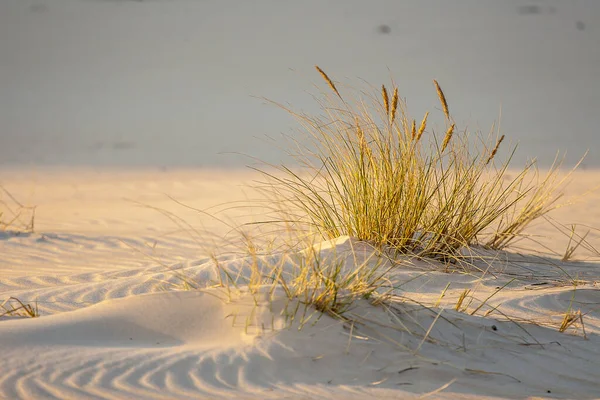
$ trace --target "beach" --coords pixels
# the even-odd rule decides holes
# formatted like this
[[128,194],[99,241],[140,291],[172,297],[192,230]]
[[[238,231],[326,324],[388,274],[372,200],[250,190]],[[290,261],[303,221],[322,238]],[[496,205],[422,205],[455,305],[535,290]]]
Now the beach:
[[[485,3],[409,2],[286,3],[262,1],[229,6],[215,2],[143,0],[13,0],[0,3],[0,355],[0,399],[357,399],[361,398],[520,399],[600,399],[600,164],[598,126],[600,54],[596,48],[600,30],[595,24],[600,8],[594,1]],[[265,179],[281,165],[298,168],[287,152],[302,144],[297,122],[277,105],[318,115],[315,83],[323,84],[315,65],[325,68],[325,86],[344,92],[355,83],[383,92],[386,114],[393,123],[398,95],[414,117],[412,141],[425,111],[431,111],[424,137],[446,132],[452,150],[460,132],[470,131],[501,145],[494,161],[509,159],[514,145],[519,144],[502,179],[510,183],[533,158],[543,178],[559,154],[558,177],[564,177],[585,156],[558,191],[563,193],[550,212],[534,220],[508,247],[496,249],[474,241],[446,258],[399,253],[347,234],[301,241],[302,233],[293,229],[263,233],[275,207],[288,204],[265,196]],[[436,95],[439,81],[449,101],[452,118]],[[447,157],[445,140],[435,146],[440,157]]]

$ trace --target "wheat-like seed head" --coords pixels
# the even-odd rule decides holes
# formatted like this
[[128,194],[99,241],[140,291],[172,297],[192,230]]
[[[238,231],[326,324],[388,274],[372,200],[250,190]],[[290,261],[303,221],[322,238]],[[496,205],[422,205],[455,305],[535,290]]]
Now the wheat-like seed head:
[[436,88],[437,93],[444,113],[447,119],[450,119],[449,111],[446,99],[444,94],[442,90],[437,81],[438,80],[433,80],[434,84]]
[[486,165],[493,159],[496,154],[498,150],[500,145],[504,139],[506,135],[502,135],[498,140],[495,146],[486,162]]
[[372,163],[372,154],[371,150],[368,145],[363,131],[360,125],[360,122],[357,116],[355,119],[356,130],[359,141],[359,147],[361,155],[366,156],[370,163],[371,161]]
[[390,115],[389,100],[388,93],[386,88],[385,85],[382,85],[382,96],[384,104],[385,109],[388,116]]
[[411,131],[411,138],[414,140],[416,136],[416,122],[413,118],[412,122]]
[[442,144],[441,152],[443,152],[446,148],[452,137],[454,132],[455,124],[452,124],[448,130],[447,131]]
[[399,98],[398,92],[398,88],[396,87],[395,86],[392,98],[392,104],[390,120],[392,124],[394,121],[396,116]]
[[419,141],[425,129],[426,129],[426,125],[429,112],[426,112],[422,121],[421,122],[419,129],[416,136],[416,141]]
[[342,98],[342,97],[338,91],[334,83],[333,82],[328,76],[320,67],[315,65],[315,67],[320,74],[330,87],[337,95],[341,100]]

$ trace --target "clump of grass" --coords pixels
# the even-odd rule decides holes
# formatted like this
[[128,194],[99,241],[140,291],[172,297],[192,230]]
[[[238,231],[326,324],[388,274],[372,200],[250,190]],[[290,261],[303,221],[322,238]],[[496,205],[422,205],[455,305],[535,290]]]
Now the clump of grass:
[[5,316],[22,317],[27,317],[34,318],[39,316],[38,308],[36,302],[35,307],[30,304],[23,303],[22,301],[15,297],[11,297],[3,301],[0,305],[0,309],[4,312],[0,313],[0,318]]
[[304,304],[311,305],[320,312],[335,316],[342,316],[357,299],[373,300],[376,304],[382,302],[385,295],[391,291],[387,277],[390,267],[382,268],[381,261],[374,264],[369,260],[350,268],[346,266],[343,259],[321,260],[314,247],[310,247],[308,252],[298,259],[296,263],[298,270],[286,278],[283,273],[278,272],[277,279],[285,291],[289,299],[299,298]]
[[[337,246],[329,247],[327,243],[303,242],[308,246],[299,252],[297,244],[290,246],[287,251],[277,254],[258,254],[256,245],[251,237],[244,235],[249,244],[244,246],[245,252],[244,265],[221,263],[216,259],[214,264],[221,278],[210,288],[221,287],[223,292],[206,291],[222,300],[235,302],[250,293],[254,307],[249,309],[247,304],[237,303],[238,311],[229,315],[234,325],[245,326],[246,331],[262,332],[294,327],[299,330],[318,323],[324,314],[342,323],[348,332],[348,348],[354,337],[389,342],[417,355],[425,342],[435,343],[433,328],[438,321],[447,319],[441,315],[445,309],[434,309],[396,294],[402,283],[395,274],[396,266],[385,254],[372,247],[355,247],[356,241],[349,239],[350,248],[337,251]],[[365,312],[365,305],[376,307],[386,315],[385,320],[373,319],[369,312]],[[421,336],[418,342],[402,339],[407,332],[410,337]],[[267,306],[271,314],[270,324],[268,319],[260,308]],[[381,326],[390,331],[386,333],[379,332]],[[360,330],[360,336],[355,336],[354,330]],[[276,315],[283,317],[283,325]],[[434,320],[425,315],[418,315],[423,311]]]
[[511,207],[507,208],[505,212],[500,215],[495,222],[493,234],[489,235],[485,243],[489,247],[495,249],[501,249],[506,247],[517,238],[521,237],[522,232],[530,223],[543,217],[552,210],[560,206],[558,201],[562,196],[560,189],[571,174],[566,174],[563,178],[559,178],[560,161],[556,160],[546,174],[540,181],[538,169],[533,165],[526,170],[531,177],[528,181],[525,174],[518,182],[513,189],[515,194],[526,193]]
[[528,178],[537,174],[534,162],[529,163],[512,179],[506,173],[514,148],[507,159],[496,166],[496,156],[505,136],[478,147],[467,131],[460,131],[451,117],[446,97],[438,81],[434,84],[443,112],[446,126],[441,145],[437,136],[427,130],[428,112],[417,127],[416,120],[408,117],[405,102],[399,100],[398,87],[386,88],[350,100],[343,96],[335,82],[320,68],[316,67],[334,95],[324,94],[324,99],[317,99],[324,115],[302,114],[276,103],[295,117],[309,135],[308,144],[297,143],[298,153],[293,154],[301,167],[272,166],[275,170],[258,169],[266,178],[264,189],[274,204],[281,204],[276,220],[314,231],[323,238],[330,239],[346,235],[403,253],[448,260],[459,256],[461,248],[478,243],[497,249],[503,248],[519,236],[526,226],[552,209],[561,195],[555,195],[557,165],[551,169],[547,177],[541,181]]
[[[393,290],[389,276],[392,266],[385,263],[385,258],[379,258],[374,251],[364,260],[357,262],[355,253],[334,255],[329,257],[323,257],[320,252],[319,245],[310,245],[302,251],[291,251],[276,257],[274,263],[269,256],[260,256],[256,251],[257,247],[249,235],[243,235],[248,244],[246,248],[247,254],[244,267],[236,273],[230,271],[215,259],[215,265],[219,276],[218,285],[226,289],[229,297],[235,292],[243,290],[255,295],[264,290],[265,285],[269,287],[272,296],[277,288],[281,289],[290,303],[297,301],[296,305],[303,305],[303,309],[288,310],[288,318],[293,321],[299,314],[301,326],[308,320],[312,309],[339,319],[345,319],[344,315],[358,299],[370,300],[373,304],[381,304]],[[354,261],[347,266],[347,257],[354,256]]]

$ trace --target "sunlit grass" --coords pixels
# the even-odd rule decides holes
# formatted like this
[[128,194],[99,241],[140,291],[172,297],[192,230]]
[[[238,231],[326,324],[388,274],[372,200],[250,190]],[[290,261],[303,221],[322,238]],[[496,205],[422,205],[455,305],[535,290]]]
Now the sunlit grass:
[[293,168],[283,165],[270,165],[259,170],[266,178],[261,187],[276,209],[275,221],[316,233],[326,240],[345,235],[402,253],[447,260],[459,256],[461,248],[475,244],[482,244],[494,249],[502,249],[511,243],[532,222],[553,209],[561,195],[557,191],[564,181],[557,178],[559,163],[555,163],[544,179],[539,179],[535,162],[531,162],[510,176],[507,172],[515,147],[505,161],[497,161],[498,152],[505,135],[485,141],[480,136],[459,130],[449,111],[447,100],[438,81],[434,82],[445,120],[444,136],[438,137],[428,126],[428,112],[418,119],[410,117],[396,85],[369,92],[352,92],[348,98],[341,93],[337,85],[324,71],[317,67],[332,93],[317,99],[323,115],[304,114],[275,103],[297,118],[309,140],[295,142],[297,152],[292,154],[300,168]]

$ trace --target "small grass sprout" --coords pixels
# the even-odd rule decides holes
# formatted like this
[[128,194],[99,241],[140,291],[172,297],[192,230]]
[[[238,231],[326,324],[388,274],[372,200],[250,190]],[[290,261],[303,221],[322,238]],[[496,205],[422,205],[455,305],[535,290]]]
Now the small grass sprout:
[[584,338],[588,339],[585,330],[585,326],[583,320],[583,315],[580,310],[575,311],[570,309],[570,310],[566,312],[559,328],[559,332],[563,333],[569,329],[574,323],[579,322],[581,325]]
[[31,233],[34,231],[35,219],[35,206],[26,206],[22,204],[6,189],[0,184],[0,231],[7,231],[9,230],[16,233]]
[[0,318],[5,316],[20,317],[27,317],[34,318],[39,316],[39,312],[38,310],[37,303],[33,306],[29,304],[23,302],[17,298],[11,296],[0,304],[0,309],[4,312],[0,313]]

